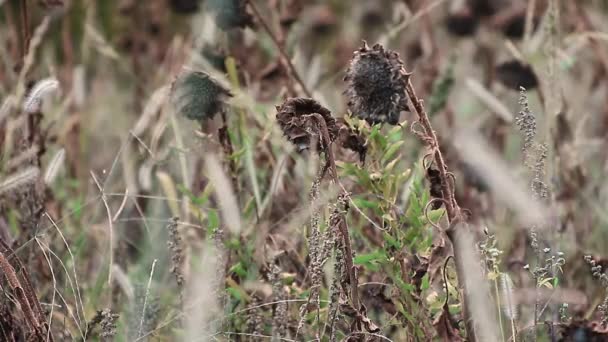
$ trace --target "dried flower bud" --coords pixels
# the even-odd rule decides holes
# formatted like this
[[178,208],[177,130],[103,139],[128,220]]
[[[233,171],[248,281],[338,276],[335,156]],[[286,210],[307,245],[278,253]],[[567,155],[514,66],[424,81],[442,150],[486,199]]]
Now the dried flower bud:
[[215,17],[216,25],[223,30],[227,30],[237,28],[243,28],[247,26],[252,26],[253,22],[253,18],[246,10],[246,1],[242,0],[208,0],[207,5],[210,11],[214,13]]
[[398,123],[401,111],[408,111],[407,99],[405,94],[405,90],[409,76],[405,71],[403,63],[400,59],[399,54],[393,51],[384,49],[379,43],[370,48],[365,41],[363,45],[359,50],[355,51],[344,78],[348,85],[345,93],[348,98],[348,106],[352,114],[372,124],[386,122],[393,125]]
[[[298,149],[298,151],[302,151],[311,147],[312,138],[320,140],[320,148],[325,149],[329,147],[329,143],[335,140],[338,134],[338,130],[335,119],[332,116],[330,111],[313,99],[307,98],[289,98],[280,106],[276,106],[277,112],[276,118],[284,134]],[[320,132],[317,121],[312,114],[318,114],[322,116],[325,121],[329,135],[330,142],[324,141],[322,132]]]
[[222,110],[227,99],[232,96],[228,90],[204,72],[194,72],[187,72],[179,76],[174,83],[172,87],[172,100],[176,106],[176,110],[181,113],[189,119],[199,121],[213,118],[216,114]]

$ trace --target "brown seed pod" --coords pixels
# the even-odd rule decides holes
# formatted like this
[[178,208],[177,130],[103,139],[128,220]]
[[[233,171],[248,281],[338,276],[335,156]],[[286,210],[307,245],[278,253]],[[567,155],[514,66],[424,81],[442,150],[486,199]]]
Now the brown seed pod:
[[348,98],[348,106],[352,114],[373,124],[386,122],[393,125],[398,124],[401,111],[409,111],[405,91],[409,76],[405,71],[404,66],[398,53],[390,50],[386,50],[378,43],[370,49],[365,41],[359,50],[355,51],[344,78],[348,85],[345,94]]
[[[289,98],[280,106],[276,106],[277,112],[276,118],[285,136],[301,151],[311,148],[311,142],[315,140],[319,140],[320,150],[324,150],[328,148],[330,143],[334,141],[338,134],[338,129],[336,123],[329,110],[313,99],[307,98]],[[317,119],[314,114],[320,115],[325,121],[329,135],[330,141],[325,141]]]

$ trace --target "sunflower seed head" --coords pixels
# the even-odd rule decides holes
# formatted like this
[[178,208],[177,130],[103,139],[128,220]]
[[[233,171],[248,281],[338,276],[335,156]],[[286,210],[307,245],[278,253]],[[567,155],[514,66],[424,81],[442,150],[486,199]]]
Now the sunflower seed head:
[[366,42],[363,42],[363,46],[354,53],[344,79],[347,83],[346,95],[348,99],[348,106],[352,114],[372,124],[385,122],[394,125],[398,123],[401,111],[409,111],[405,91],[409,76],[405,71],[403,63],[400,58],[398,53],[390,50],[385,50],[380,44],[376,44],[370,49]]
[[[315,139],[320,139],[320,148],[324,150],[329,146],[329,143],[335,140],[338,134],[338,128],[335,120],[332,116],[330,111],[313,99],[307,98],[289,98],[280,106],[276,106],[277,112],[276,119],[284,134],[300,151],[311,148],[311,142]],[[328,130],[330,141],[323,141],[322,134],[319,130],[316,121],[311,114],[320,114],[325,121]]]
[[206,73],[194,71],[195,72],[187,72],[178,77],[173,85],[172,92],[172,98],[177,110],[189,119],[199,121],[213,118],[216,114],[222,110],[226,103],[224,102],[231,96],[230,92]]

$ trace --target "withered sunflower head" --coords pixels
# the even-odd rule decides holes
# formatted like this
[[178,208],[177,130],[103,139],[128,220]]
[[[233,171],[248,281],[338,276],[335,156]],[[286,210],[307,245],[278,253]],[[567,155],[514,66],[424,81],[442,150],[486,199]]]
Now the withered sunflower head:
[[231,93],[218,82],[205,73],[196,71],[189,71],[182,74],[176,79],[172,86],[172,102],[174,103],[176,110],[189,119],[199,121],[213,118],[218,113],[223,110],[228,98],[232,96]]
[[372,124],[381,123],[398,124],[401,111],[409,111],[405,91],[409,75],[405,71],[403,63],[400,59],[399,54],[393,51],[384,49],[379,43],[370,48],[365,41],[362,47],[354,53],[344,79],[348,83],[345,93],[348,98],[348,106],[352,114]]
[[[318,141],[320,150],[324,150],[329,147],[329,144],[335,140],[338,134],[338,129],[336,123],[329,110],[313,99],[307,98],[289,98],[280,106],[276,106],[277,112],[276,118],[285,136],[297,147],[298,151],[302,151],[311,148],[311,143]],[[324,119],[329,135],[329,141],[323,137],[323,133],[319,125],[318,114]]]

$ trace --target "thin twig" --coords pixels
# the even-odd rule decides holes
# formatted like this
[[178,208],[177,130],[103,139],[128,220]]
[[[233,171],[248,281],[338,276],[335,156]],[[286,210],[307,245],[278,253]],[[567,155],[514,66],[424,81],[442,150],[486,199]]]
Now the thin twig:
[[142,310],[142,314],[139,327],[137,337],[138,335],[138,338],[142,335],[143,331],[142,331],[145,318],[146,309],[148,298],[150,294],[150,289],[153,276],[155,268],[157,261],[157,259],[154,259],[152,264],[149,278],[147,286]]
[[252,10],[254,15],[259,22],[270,37],[274,44],[277,48],[280,54],[285,61],[291,72],[293,76],[301,87],[303,91],[308,97],[312,97],[311,93],[307,88],[301,77],[299,75],[289,57],[283,48],[279,40],[270,27],[263,18],[256,6],[252,0],[246,0]]
[[27,0],[22,0],[21,3],[22,25],[22,62],[26,55],[28,54],[30,38],[29,25],[29,17],[27,5]]
[[108,218],[109,229],[110,251],[109,249],[110,256],[108,272],[108,284],[111,285],[111,277],[112,273],[111,270],[113,263],[113,217],[109,206],[107,200],[106,196],[102,187],[96,177],[92,170],[90,173],[101,195],[101,199],[105,206]]

